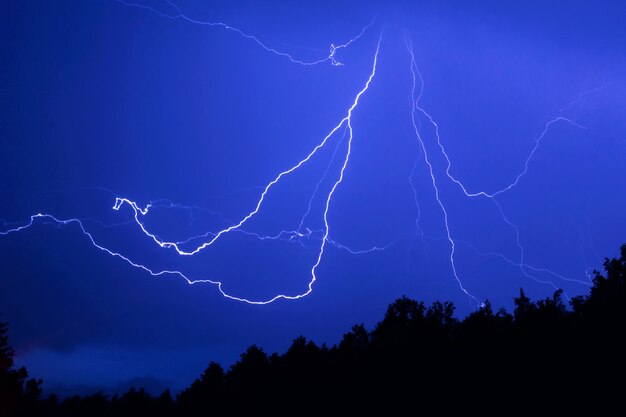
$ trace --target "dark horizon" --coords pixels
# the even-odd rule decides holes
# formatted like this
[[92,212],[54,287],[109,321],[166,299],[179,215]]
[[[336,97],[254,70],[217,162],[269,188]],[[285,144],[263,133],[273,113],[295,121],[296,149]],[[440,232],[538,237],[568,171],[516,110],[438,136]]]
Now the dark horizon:
[[[28,379],[27,370],[13,367],[13,352],[7,337],[8,324],[0,321],[0,409],[6,417],[26,415],[75,417],[82,416],[200,416],[216,412],[260,412],[307,404],[307,411],[352,409],[360,411],[382,406],[387,410],[427,409],[433,405],[450,409],[465,409],[464,401],[483,406],[503,405],[507,407],[522,401],[527,409],[592,406],[598,409],[619,407],[621,387],[615,377],[626,372],[624,326],[626,319],[626,247],[624,243],[617,258],[605,260],[603,273],[595,272],[590,295],[574,297],[567,306],[561,289],[545,299],[531,300],[521,288],[514,300],[514,311],[494,310],[489,301],[460,321],[454,317],[455,304],[436,301],[430,305],[402,296],[388,306],[383,318],[371,329],[357,323],[334,345],[319,345],[302,335],[295,338],[284,353],[269,353],[254,343],[241,353],[238,360],[227,368],[213,361],[181,392],[172,392],[168,387],[152,394],[141,385],[142,381],[120,393],[96,392],[63,396],[57,394],[43,395],[40,380]],[[551,394],[556,383],[560,391],[558,396]],[[464,385],[470,375],[472,384]]]

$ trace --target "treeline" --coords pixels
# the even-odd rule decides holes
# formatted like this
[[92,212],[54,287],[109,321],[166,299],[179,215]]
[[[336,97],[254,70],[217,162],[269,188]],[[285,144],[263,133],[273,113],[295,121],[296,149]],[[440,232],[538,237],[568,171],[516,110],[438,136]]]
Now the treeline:
[[428,410],[435,406],[437,413],[456,410],[481,411],[487,406],[505,415],[532,406],[557,405],[562,410],[595,401],[597,406],[622,399],[625,394],[626,332],[626,245],[622,245],[620,258],[605,260],[604,273],[596,272],[589,295],[576,297],[566,304],[560,290],[548,298],[532,302],[521,289],[514,301],[514,311],[493,310],[489,302],[462,320],[454,318],[454,304],[437,302],[429,306],[406,297],[400,298],[389,306],[382,320],[371,331],[357,324],[334,347],[320,346],[302,336],[295,339],[284,354],[268,354],[253,344],[227,371],[214,362],[186,389],[173,398],[168,390],[156,397],[135,388],[120,396],[108,397],[100,393],[82,397],[77,396],[60,400],[53,395],[45,399],[41,398],[40,381],[28,379],[25,369],[14,369],[13,354],[6,337],[7,323],[0,325],[0,416],[196,416],[268,413],[296,415],[317,412],[329,414],[342,410],[372,414],[383,405],[388,416],[392,410]]

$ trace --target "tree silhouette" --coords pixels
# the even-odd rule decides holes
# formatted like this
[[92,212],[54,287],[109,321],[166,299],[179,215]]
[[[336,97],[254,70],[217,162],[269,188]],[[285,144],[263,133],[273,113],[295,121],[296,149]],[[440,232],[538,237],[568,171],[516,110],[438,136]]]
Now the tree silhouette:
[[8,340],[8,323],[4,322],[0,322],[0,410],[6,416],[35,414],[40,412],[41,405],[39,401],[41,393],[41,380],[28,379],[28,374],[25,367],[14,369],[14,362],[13,358],[15,353]]
[[266,408],[271,396],[275,394],[272,390],[272,386],[268,383],[270,379],[270,361],[266,353],[256,345],[252,345],[245,352],[240,355],[240,359],[234,364],[230,368],[226,376],[226,381],[229,391],[227,397],[234,410],[245,412]]
[[[514,405],[518,413],[524,406],[534,413],[546,404],[557,405],[562,413],[569,401],[578,405],[586,401],[596,409],[623,395],[623,378],[626,372],[626,245],[622,245],[618,259],[605,259],[605,275],[596,271],[589,295],[575,297],[567,304],[563,301],[564,293],[559,289],[550,297],[534,301],[521,289],[514,301],[513,314],[501,308],[496,313],[488,300],[462,320],[455,318],[453,303],[435,301],[430,306],[403,296],[389,305],[382,320],[369,332],[363,324],[355,325],[332,347],[320,346],[302,336],[296,337],[285,353],[268,355],[259,346],[251,345],[226,372],[219,363],[211,362],[202,374],[173,400],[168,390],[156,398],[141,389],[132,389],[124,394],[110,398],[101,393],[61,400],[53,396],[44,401],[40,399],[40,381],[28,379],[26,369],[14,369],[13,351],[8,342],[6,323],[0,323],[0,416],[49,416],[53,417],[94,416],[194,416],[272,413],[324,413],[344,411],[350,414],[371,413],[376,408],[393,415],[395,410],[417,412],[433,406],[438,412],[467,410],[477,406],[493,405],[495,400],[508,404],[499,414],[508,414]],[[568,393],[564,401],[557,393]]]
[[13,358],[14,354],[14,351],[10,345],[8,339],[8,323],[4,322],[0,322],[0,373],[5,374],[11,370],[14,364]]
[[199,378],[194,381],[189,388],[185,389],[178,395],[177,400],[181,411],[184,415],[193,416],[208,415],[222,404],[224,393],[224,387],[225,373],[222,367],[218,363],[211,361],[206,369]]

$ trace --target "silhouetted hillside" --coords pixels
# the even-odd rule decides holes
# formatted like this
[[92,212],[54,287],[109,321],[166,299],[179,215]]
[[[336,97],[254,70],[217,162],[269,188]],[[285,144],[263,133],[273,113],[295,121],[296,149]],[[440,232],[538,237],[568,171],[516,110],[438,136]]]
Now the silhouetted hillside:
[[512,314],[502,309],[494,312],[489,301],[462,320],[455,319],[453,303],[436,302],[429,306],[403,296],[389,306],[382,320],[370,331],[360,324],[351,328],[334,347],[319,346],[302,336],[296,338],[287,352],[268,354],[255,344],[240,355],[240,359],[227,370],[213,361],[194,382],[174,399],[167,390],[157,398],[140,389],[131,389],[125,394],[109,398],[101,394],[57,400],[54,396],[42,400],[39,381],[28,379],[26,369],[14,369],[12,352],[6,336],[7,323],[0,323],[0,411],[2,416],[200,416],[268,412],[293,415],[317,412],[332,414],[342,410],[352,414],[365,411],[371,414],[385,406],[387,416],[394,409],[416,412],[435,409],[437,413],[449,411],[489,411],[504,414],[520,413],[527,408],[536,413],[551,405],[561,411],[593,404],[596,415],[608,404],[620,404],[624,391],[626,307],[626,245],[622,245],[619,259],[607,259],[604,264],[605,273],[596,272],[589,295],[575,297],[567,306],[560,290],[544,300],[532,301],[520,288]]

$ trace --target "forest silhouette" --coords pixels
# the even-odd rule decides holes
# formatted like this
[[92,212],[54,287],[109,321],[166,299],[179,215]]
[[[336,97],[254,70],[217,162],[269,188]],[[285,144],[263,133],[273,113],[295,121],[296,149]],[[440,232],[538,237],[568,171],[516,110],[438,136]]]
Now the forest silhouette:
[[60,399],[55,394],[43,398],[40,380],[29,378],[26,369],[14,367],[13,352],[7,336],[8,323],[0,323],[0,417],[25,416],[185,416],[232,415],[259,413],[287,415],[320,413],[333,414],[343,411],[352,415],[363,412],[388,415],[400,410],[415,412],[435,409],[437,413],[456,410],[489,411],[501,414],[514,414],[550,404],[561,411],[592,404],[597,412],[600,404],[620,403],[623,396],[626,356],[626,244],[621,247],[619,258],[604,260],[604,273],[596,271],[590,293],[564,302],[561,289],[546,299],[532,301],[521,288],[512,313],[502,309],[495,312],[488,301],[461,321],[454,317],[455,306],[449,302],[435,302],[429,306],[404,296],[389,305],[383,319],[370,331],[361,324],[353,326],[335,346],[318,345],[302,336],[296,338],[286,352],[268,354],[256,345],[250,346],[228,370],[213,361],[190,386],[174,396],[167,390],[157,397],[135,387],[121,395],[108,396],[102,393]]

